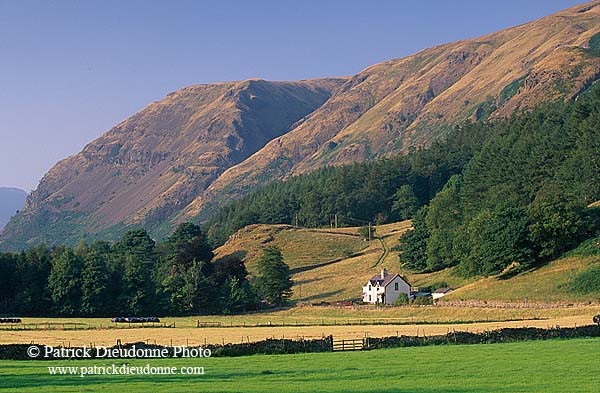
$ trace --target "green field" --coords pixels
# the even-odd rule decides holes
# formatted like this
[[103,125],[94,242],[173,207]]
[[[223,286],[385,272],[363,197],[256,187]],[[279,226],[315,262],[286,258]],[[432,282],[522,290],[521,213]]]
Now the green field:
[[[578,339],[571,340],[531,341],[521,343],[404,348],[355,352],[264,356],[260,355],[236,358],[133,360],[126,362],[133,366],[204,366],[205,376],[101,376],[49,375],[47,366],[74,366],[111,365],[114,361],[0,361],[0,392],[54,392],[109,391],[145,392],[149,391],[202,392],[415,392],[599,392],[600,339]],[[125,362],[116,360],[119,365]]]

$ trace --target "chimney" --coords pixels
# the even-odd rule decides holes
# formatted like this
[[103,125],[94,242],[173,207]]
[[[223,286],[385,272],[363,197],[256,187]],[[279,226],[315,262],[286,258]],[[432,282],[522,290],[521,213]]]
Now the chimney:
[[381,270],[381,278],[382,280],[385,279],[386,275],[387,277],[387,268],[386,270],[385,268]]

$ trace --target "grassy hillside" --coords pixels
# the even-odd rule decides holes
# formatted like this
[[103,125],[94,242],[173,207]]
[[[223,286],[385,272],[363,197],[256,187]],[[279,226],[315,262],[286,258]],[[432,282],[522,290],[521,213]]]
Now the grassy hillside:
[[600,258],[593,256],[571,256],[554,261],[538,269],[518,275],[509,279],[502,279],[495,277],[483,278],[468,284],[446,297],[450,300],[464,299],[485,300],[500,300],[514,302],[526,302],[530,301],[539,302],[600,302],[600,291],[591,291],[587,293],[582,293],[573,289],[573,284],[578,280],[580,275],[589,270],[600,268]]
[[296,270],[326,263],[332,261],[349,257],[362,251],[368,246],[359,236],[356,231],[342,231],[335,233],[326,230],[306,229],[298,229],[288,225],[251,225],[239,231],[224,245],[216,250],[216,259],[233,254],[238,254],[245,258],[247,268],[253,273],[255,269],[255,263],[261,255],[262,248],[266,246],[276,246],[281,249],[286,261],[292,269]]
[[393,272],[399,271],[399,264],[397,256],[391,249],[397,242],[401,234],[410,227],[410,222],[406,221],[376,227],[376,234],[382,237],[369,242],[364,240],[358,233],[359,228],[327,229],[313,229],[297,228],[287,225],[251,225],[239,231],[230,238],[228,242],[216,250],[216,259],[233,254],[244,255],[248,269],[251,273],[255,271],[255,263],[260,256],[262,247],[269,245],[274,245],[280,248],[286,262],[291,268],[295,284],[293,299],[311,302],[345,300],[361,297],[363,283],[373,275],[379,272],[384,267]]
[[313,303],[323,301],[339,301],[359,298],[362,293],[362,284],[384,267],[393,273],[399,273],[414,286],[421,287],[442,283],[460,288],[443,299],[452,300],[470,300],[524,302],[600,302],[600,292],[592,291],[587,293],[574,291],[572,285],[582,273],[600,266],[600,258],[596,256],[595,243],[589,241],[570,254],[536,269],[519,274],[509,279],[494,277],[464,278],[456,274],[453,267],[435,273],[416,274],[402,268],[399,261],[399,254],[394,249],[403,233],[410,228],[410,220],[375,227],[377,238],[368,243],[359,236],[357,227],[337,229],[313,229],[297,228],[287,225],[251,225],[239,231],[224,245],[216,250],[216,259],[233,254],[244,256],[249,272],[255,272],[255,265],[263,246],[272,245],[279,247],[293,274],[294,286],[293,299]]

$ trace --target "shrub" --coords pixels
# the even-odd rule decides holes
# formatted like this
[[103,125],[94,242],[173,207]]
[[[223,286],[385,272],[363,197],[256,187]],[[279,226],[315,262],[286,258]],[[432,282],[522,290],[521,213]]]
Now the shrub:
[[572,291],[582,294],[595,293],[593,292],[600,294],[600,265],[594,265],[589,267],[585,270],[579,274],[571,281],[569,285]]
[[407,305],[409,302],[408,296],[404,293],[400,293],[397,299],[392,303],[394,306],[398,306]]
[[414,305],[429,305],[433,304],[433,301],[431,297],[427,296],[416,296],[416,297],[412,299],[411,304]]

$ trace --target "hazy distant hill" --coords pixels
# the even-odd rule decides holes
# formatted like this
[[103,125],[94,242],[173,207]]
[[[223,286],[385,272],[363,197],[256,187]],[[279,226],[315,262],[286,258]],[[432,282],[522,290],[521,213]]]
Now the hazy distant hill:
[[484,120],[504,117],[536,106],[543,101],[573,99],[600,77],[600,1],[593,1],[532,22],[481,37],[433,47],[411,56],[374,65],[352,77],[289,82],[246,81],[194,86],[180,90],[145,108],[85,147],[83,151],[56,164],[43,178],[28,200],[25,209],[9,223],[0,238],[0,248],[17,248],[42,241],[54,242],[74,242],[84,233],[110,239],[132,223],[144,225],[156,236],[167,233],[176,222],[193,218],[205,218],[216,205],[247,193],[251,189],[273,180],[311,171],[322,166],[346,164],[404,152],[442,137],[455,125],[466,120]]
[[0,230],[2,230],[11,217],[19,210],[23,208],[27,194],[26,192],[20,189],[14,188],[0,187]]

